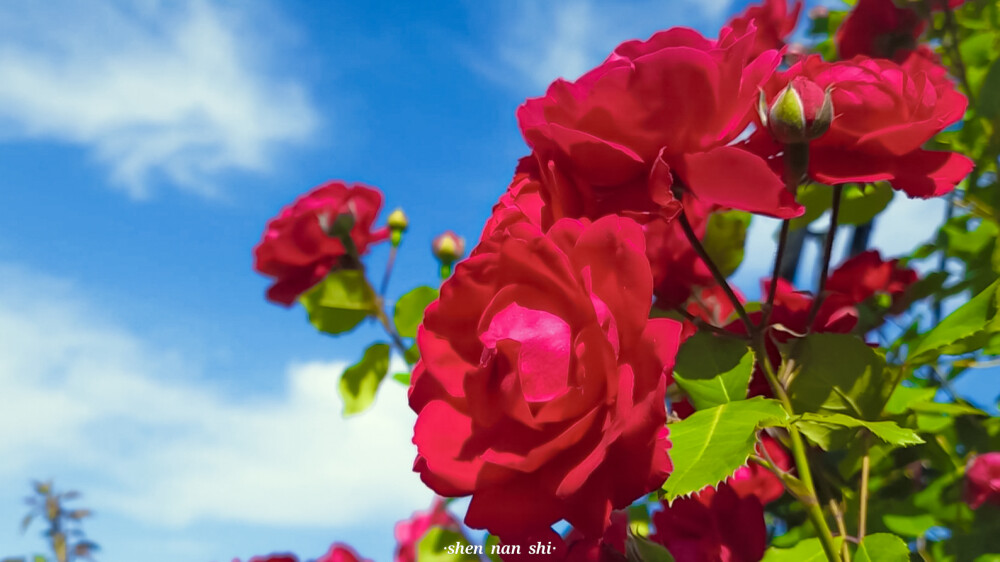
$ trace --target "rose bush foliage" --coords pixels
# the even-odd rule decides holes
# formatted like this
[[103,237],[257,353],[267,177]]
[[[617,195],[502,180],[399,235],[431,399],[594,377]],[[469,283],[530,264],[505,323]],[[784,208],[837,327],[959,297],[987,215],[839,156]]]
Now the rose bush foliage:
[[[449,230],[431,244],[443,284],[402,294],[389,311],[385,282],[377,290],[362,258],[371,245],[390,239],[387,279],[409,221],[397,210],[386,227],[375,226],[383,196],[372,188],[331,182],[312,191],[271,221],[255,254],[257,270],[276,279],[267,296],[285,305],[300,297],[321,330],[342,312],[376,320],[390,341],[371,345],[340,381],[351,414],[371,403],[395,353],[412,368],[393,377],[409,386],[409,405],[416,414],[414,471],[441,497],[470,497],[461,526],[440,503],[396,527],[396,561],[448,559],[447,543],[473,544],[468,528],[488,531],[483,550],[510,561],[528,558],[512,547],[539,541],[554,545],[553,560],[674,560],[678,561],[971,559],[998,553],[1000,423],[954,391],[951,380],[999,353],[1000,190],[997,180],[1000,121],[1000,8],[994,2],[858,0],[850,10],[812,10],[809,45],[789,45],[804,5],[770,0],[748,7],[712,37],[679,27],[620,44],[603,62],[574,81],[561,79],[517,108],[517,122],[528,148],[465,259],[466,241]],[[895,194],[920,200],[942,198],[950,211],[936,239],[896,258],[868,248],[865,234]],[[778,218],[775,258],[759,289],[734,287],[733,277],[745,255],[748,223]],[[807,238],[819,241],[818,265],[799,272],[799,248]],[[845,252],[837,231],[845,224],[855,230]]]

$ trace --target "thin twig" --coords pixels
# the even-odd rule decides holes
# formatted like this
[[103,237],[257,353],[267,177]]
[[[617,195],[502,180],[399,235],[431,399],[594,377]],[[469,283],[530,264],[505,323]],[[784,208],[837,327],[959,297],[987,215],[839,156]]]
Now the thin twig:
[[745,326],[748,334],[752,334],[755,330],[754,326],[749,317],[743,305],[733,291],[725,277],[718,268],[707,253],[694,231],[683,210],[678,215],[679,222],[685,235],[695,251],[711,272],[715,280],[722,288],[734,307]]
[[826,236],[822,264],[821,273],[816,294],[812,304],[805,330],[809,331],[818,313],[824,297],[825,286],[827,281],[834,244],[835,236],[838,226],[840,205],[843,188],[843,184],[833,185],[833,193],[831,209],[830,224]]

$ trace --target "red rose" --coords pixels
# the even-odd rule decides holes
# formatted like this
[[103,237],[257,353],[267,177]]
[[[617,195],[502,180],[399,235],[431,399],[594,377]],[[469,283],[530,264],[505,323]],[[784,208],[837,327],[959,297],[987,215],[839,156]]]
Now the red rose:
[[675,321],[648,318],[653,286],[641,228],[629,219],[611,216],[595,221],[559,220],[545,233],[527,221],[515,222],[482,242],[442,286],[440,299],[428,306],[417,340],[422,356],[413,373],[409,404],[418,414],[413,437],[419,453],[414,468],[429,487],[444,496],[473,495],[465,520],[470,527],[484,528],[510,542],[538,533],[563,518],[587,536],[601,536],[612,512],[662,484],[670,470],[664,399],[681,326]]
[[859,304],[879,293],[889,294],[895,303],[900,300],[908,287],[918,280],[916,271],[898,265],[898,260],[883,261],[877,250],[868,250],[849,259],[839,266],[829,277],[825,287],[828,292],[843,295],[854,303]]
[[417,546],[425,534],[433,527],[440,527],[456,531],[460,530],[459,525],[447,510],[443,501],[436,497],[430,510],[425,512],[417,512],[409,519],[396,524],[394,531],[397,547],[394,562],[417,562]]
[[[821,88],[832,87],[832,103],[835,116],[827,132],[810,143],[809,174],[816,181],[831,185],[855,182],[889,181],[895,189],[904,191],[911,197],[929,198],[947,193],[971,171],[973,163],[968,157],[952,152],[923,150],[922,145],[963,116],[968,101],[952,85],[925,66],[912,66],[908,69],[887,60],[858,58],[847,62],[827,63],[817,56],[811,56],[791,68],[768,86],[772,98],[788,81],[800,76],[807,77]],[[758,131],[749,144],[762,155],[773,157],[782,149],[765,131]]]
[[742,497],[723,483],[711,497],[696,496],[676,499],[669,505],[664,502],[663,509],[652,514],[655,532],[650,538],[666,547],[677,562],[757,562],[763,557],[767,542],[767,534],[762,504],[755,496]]
[[964,495],[966,503],[973,509],[977,509],[986,502],[1000,507],[1000,452],[990,452],[975,457],[970,461],[966,470]]
[[749,30],[751,25],[755,26],[757,31],[752,54],[757,55],[772,49],[782,49],[785,45],[785,40],[794,30],[803,7],[803,0],[796,0],[793,6],[789,11],[788,0],[764,0],[763,3],[750,5],[743,13],[731,19],[727,26],[732,28],[734,33],[741,34]]
[[382,203],[382,195],[378,190],[359,184],[348,185],[335,180],[318,187],[300,197],[268,223],[262,239],[254,251],[255,259],[254,267],[258,272],[277,279],[267,292],[268,300],[290,306],[297,297],[312,287],[343,262],[347,253],[342,241],[331,232],[333,222],[341,215],[349,214],[353,219],[350,236],[360,256],[365,253],[369,245],[387,239],[390,233],[386,227],[372,229]]
[[850,59],[860,55],[865,56],[890,59],[902,63],[917,47],[918,40],[926,24],[914,10],[897,6],[893,0],[859,0],[857,4],[844,20],[836,33],[836,42],[839,55],[842,59]]
[[756,38],[754,32],[739,34],[723,28],[719,41],[708,40],[691,29],[677,28],[655,34],[649,40],[623,42],[604,63],[573,82],[556,80],[544,97],[530,99],[518,109],[518,120],[524,136],[537,160],[543,197],[553,217],[596,217],[618,213],[660,213],[670,217],[679,210],[671,191],[674,186],[684,187],[704,202],[785,218],[797,216],[804,211],[761,157],[729,144],[747,128],[760,86],[769,78],[779,61],[778,51],[768,51],[755,58],[750,57]]

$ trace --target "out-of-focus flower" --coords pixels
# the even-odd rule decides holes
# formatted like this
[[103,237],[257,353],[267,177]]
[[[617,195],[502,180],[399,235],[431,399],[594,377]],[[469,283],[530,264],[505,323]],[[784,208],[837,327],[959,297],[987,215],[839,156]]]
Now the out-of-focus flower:
[[359,256],[364,255],[370,245],[389,238],[389,228],[373,226],[382,203],[382,194],[376,189],[359,184],[348,185],[337,180],[320,186],[300,197],[267,224],[262,240],[254,250],[254,267],[258,272],[276,279],[267,292],[268,300],[288,306],[299,296],[320,281],[332,270],[345,264],[350,258],[345,242],[353,245]]
[[436,498],[430,510],[417,512],[412,515],[410,519],[398,522],[395,527],[394,531],[397,547],[394,562],[417,562],[417,546],[425,534],[433,527],[440,527],[451,530],[460,531],[460,526],[447,510],[444,501],[440,498]]
[[964,497],[967,504],[973,509],[977,509],[985,503],[1000,505],[1000,452],[990,452],[975,457],[969,462],[965,475],[965,484]]

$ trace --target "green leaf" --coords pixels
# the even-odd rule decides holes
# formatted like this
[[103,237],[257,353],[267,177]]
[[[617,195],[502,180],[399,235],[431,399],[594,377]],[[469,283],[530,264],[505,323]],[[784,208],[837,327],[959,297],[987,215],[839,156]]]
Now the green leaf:
[[[810,538],[797,543],[794,547],[785,549],[771,547],[766,551],[762,562],[826,562],[827,558],[821,542],[819,538]],[[840,537],[834,537],[834,543],[835,549],[839,552],[843,539]]]
[[752,215],[742,211],[731,210],[710,215],[703,242],[706,251],[725,277],[734,273],[743,260],[746,234]]
[[745,399],[753,368],[753,356],[744,342],[735,339],[716,336],[706,331],[699,331],[683,343],[677,356],[674,369],[674,380],[688,395],[696,409],[705,409],[721,404]]
[[367,348],[361,360],[345,370],[340,379],[339,388],[340,394],[344,402],[344,415],[348,416],[362,412],[370,406],[374,399],[380,384],[387,373],[389,362],[389,355],[390,345],[383,343],[376,343]]
[[838,223],[842,225],[846,224],[859,225],[870,221],[887,207],[894,195],[894,191],[887,182],[878,182],[873,184],[866,184],[861,187],[854,184],[847,186],[843,191]]
[[997,314],[997,296],[1000,289],[1000,280],[997,280],[952,313],[926,334],[912,347],[907,358],[907,363],[913,364],[930,363],[942,354],[962,354],[978,349],[988,342],[990,334],[1000,331],[1000,318]]
[[832,413],[843,413],[860,419],[873,420],[878,418],[892,390],[889,377],[885,376],[885,359],[857,336],[846,334],[816,333],[799,340],[792,350],[791,357],[799,367],[794,373],[788,387],[788,393],[796,412]]
[[854,558],[854,562],[909,562],[909,550],[904,541],[895,535],[884,533],[877,533],[865,537],[859,545]]
[[626,540],[626,562],[675,562],[674,558],[665,547],[653,542],[646,538],[629,533]]
[[696,411],[686,419],[668,425],[672,444],[670,455],[675,468],[662,487],[670,500],[698,491],[706,486],[714,485],[730,476],[741,466],[745,464],[756,443],[756,431],[763,427],[784,424],[789,417],[778,401],[756,397],[751,399],[723,404],[708,409]]
[[392,378],[405,386],[409,386],[411,379],[411,373],[406,372],[397,373],[393,374]]
[[918,402],[924,402],[932,400],[936,394],[937,388],[925,388],[898,386],[891,395],[885,407],[885,413],[896,415],[902,414],[910,410],[911,405]]
[[421,539],[417,546],[417,562],[479,562],[480,558],[475,554],[485,552],[481,545],[470,545],[461,533],[439,527],[432,527]]
[[995,59],[989,69],[983,81],[977,98],[978,108],[978,113],[988,119],[995,120],[1000,116],[1000,59]]
[[399,336],[411,338],[415,337],[418,327],[422,322],[425,308],[438,297],[438,290],[428,286],[419,286],[400,297],[395,304],[393,319]]
[[905,446],[920,444],[924,442],[912,429],[901,427],[892,421],[865,421],[842,414],[822,414],[806,413],[800,416],[801,421],[816,424],[832,425],[850,428],[865,428],[888,445]]
[[808,184],[800,187],[796,195],[796,200],[806,208],[805,213],[799,217],[791,220],[790,229],[799,229],[805,227],[822,216],[824,212],[828,210],[832,203],[832,187],[819,184]]
[[331,273],[321,282],[300,297],[300,302],[306,310],[310,321],[319,331],[335,335],[349,331],[375,311],[375,296],[362,271],[353,270],[339,270]]

